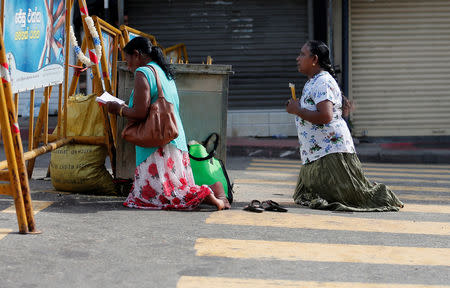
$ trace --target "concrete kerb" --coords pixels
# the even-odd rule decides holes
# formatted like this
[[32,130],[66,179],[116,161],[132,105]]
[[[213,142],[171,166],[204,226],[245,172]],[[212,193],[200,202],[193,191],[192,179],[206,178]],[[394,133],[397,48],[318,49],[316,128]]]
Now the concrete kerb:
[[[437,143],[428,143],[427,148],[421,148],[419,143],[396,143],[393,148],[381,143],[357,143],[355,146],[359,159],[364,162],[406,163],[450,164],[450,144],[435,142]],[[300,159],[298,140],[289,138],[285,139],[259,138],[243,137],[227,138],[227,157],[258,157],[288,159]]]

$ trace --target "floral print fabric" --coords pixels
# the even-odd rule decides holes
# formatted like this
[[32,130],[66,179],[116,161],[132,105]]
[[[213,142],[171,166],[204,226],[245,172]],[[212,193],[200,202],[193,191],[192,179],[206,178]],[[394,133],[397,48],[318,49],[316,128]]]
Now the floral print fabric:
[[351,135],[346,123],[342,117],[342,97],[340,89],[334,78],[328,72],[323,71],[307,81],[304,87],[300,101],[300,107],[305,108],[311,111],[317,111],[316,105],[323,101],[328,100],[333,103],[333,118],[330,123],[322,125],[317,125],[302,119],[298,115],[295,119],[300,147],[300,154],[303,164],[308,164],[328,154],[341,152],[356,153]]
[[172,144],[168,144],[163,147],[158,148],[156,152],[152,154],[135,169],[135,177],[131,191],[126,200],[123,204],[128,207],[144,209],[160,209],[167,210],[171,209],[184,210],[191,210],[196,208],[212,191],[207,185],[197,186],[194,181],[188,152],[182,151],[178,149]]

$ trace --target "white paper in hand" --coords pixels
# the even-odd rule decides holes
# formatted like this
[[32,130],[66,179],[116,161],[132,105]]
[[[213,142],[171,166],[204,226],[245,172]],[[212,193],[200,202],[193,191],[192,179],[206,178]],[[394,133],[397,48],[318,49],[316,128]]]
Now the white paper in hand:
[[96,97],[96,101],[100,103],[105,104],[108,102],[115,102],[121,105],[123,105],[125,102],[122,100],[118,98],[113,96],[107,92],[105,91],[100,97]]

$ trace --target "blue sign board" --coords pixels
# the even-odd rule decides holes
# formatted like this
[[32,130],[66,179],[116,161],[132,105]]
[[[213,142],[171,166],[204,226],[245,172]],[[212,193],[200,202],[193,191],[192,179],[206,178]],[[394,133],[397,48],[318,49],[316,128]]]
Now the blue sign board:
[[64,78],[64,56],[65,34],[65,0],[4,0],[4,32],[3,30],[6,56],[10,70],[13,93],[59,84],[63,82]]

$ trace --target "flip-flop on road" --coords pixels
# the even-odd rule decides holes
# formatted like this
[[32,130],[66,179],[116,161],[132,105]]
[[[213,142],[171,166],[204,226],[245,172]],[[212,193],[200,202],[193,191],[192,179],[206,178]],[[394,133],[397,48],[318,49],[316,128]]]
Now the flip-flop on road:
[[263,201],[262,203],[258,200],[252,200],[249,204],[244,207],[243,210],[256,213],[262,213],[265,209],[265,211],[282,212],[286,212],[289,211],[285,208],[279,205],[277,202],[270,200]]

